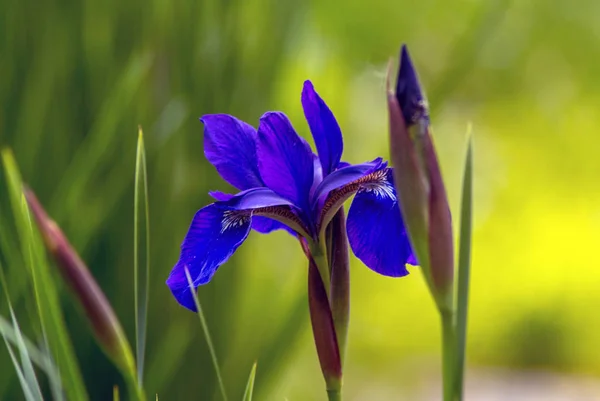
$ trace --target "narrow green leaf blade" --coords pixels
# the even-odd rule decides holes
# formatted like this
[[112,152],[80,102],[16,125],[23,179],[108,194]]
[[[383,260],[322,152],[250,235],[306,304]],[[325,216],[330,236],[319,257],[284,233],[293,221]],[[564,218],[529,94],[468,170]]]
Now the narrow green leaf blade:
[[[149,214],[146,157],[142,130],[140,126],[138,133],[138,137],[135,172],[134,217],[134,279],[136,346],[136,352],[138,383],[142,387],[144,370],[147,327],[150,259],[149,255],[150,249]],[[144,264],[144,269],[140,272],[140,265]],[[143,235],[143,241],[139,237]]]
[[253,366],[252,364],[252,369],[250,372],[250,377],[248,377],[248,384],[246,384],[246,391],[244,391],[244,400],[242,401],[252,401],[252,394],[254,394],[254,379],[256,376],[256,363],[255,361]]
[[226,401],[228,400],[226,393],[214,347],[211,338],[206,321],[205,317],[197,296],[191,277],[187,268],[186,267],[185,271],[189,286],[192,293],[202,328],[204,333],[211,357],[212,361],[218,381],[223,400]]
[[472,211],[473,161],[473,157],[471,128],[469,125],[468,134],[468,145],[464,169],[462,193],[459,248],[458,273],[457,304],[456,330],[457,336],[457,357],[456,386],[458,399],[462,401],[466,348],[468,299],[471,262],[472,230]]
[[[23,376],[34,399],[39,400],[43,400],[41,390],[35,372],[31,358],[12,306],[1,262],[0,265],[0,282],[5,293],[10,315],[11,315],[12,325],[15,337],[15,345],[19,351]],[[8,341],[3,331],[2,336]],[[11,347],[7,343],[7,347]],[[13,350],[9,350],[10,353]]]
[[43,335],[47,338],[50,351],[54,357],[63,381],[63,386],[68,399],[85,401],[89,399],[66,327],[60,306],[57,289],[51,276],[44,249],[38,233],[34,232],[28,211],[24,202],[23,187],[18,169],[12,153],[8,150],[2,150],[1,156],[7,180],[10,199],[24,258],[29,258],[28,262],[32,277],[35,297]]
[[4,333],[1,334],[5,343],[16,372],[23,391],[24,396],[27,401],[37,401],[40,399],[35,398],[31,390],[17,359]]

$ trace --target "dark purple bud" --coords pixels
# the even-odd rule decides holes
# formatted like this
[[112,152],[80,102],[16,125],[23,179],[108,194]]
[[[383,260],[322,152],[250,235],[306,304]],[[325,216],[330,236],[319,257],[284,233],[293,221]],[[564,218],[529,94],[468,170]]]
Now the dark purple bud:
[[391,158],[394,164],[395,183],[403,217],[406,223],[411,243],[428,284],[440,310],[453,309],[453,287],[454,265],[452,222],[445,188],[431,134],[427,104],[415,70],[406,47],[402,46],[397,84],[395,93],[388,93],[388,102],[390,121],[390,134]]
[[402,45],[396,89],[396,97],[406,123],[407,128],[419,122],[429,123],[429,115],[427,102],[423,92],[419,83],[418,77],[408,52],[406,45]]

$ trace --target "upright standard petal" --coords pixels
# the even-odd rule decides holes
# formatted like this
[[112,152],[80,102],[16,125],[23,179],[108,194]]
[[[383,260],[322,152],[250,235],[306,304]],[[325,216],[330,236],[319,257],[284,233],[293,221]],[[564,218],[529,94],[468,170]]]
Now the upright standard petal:
[[361,189],[356,195],[350,208],[347,223],[347,229],[350,246],[356,256],[368,267],[378,273],[386,276],[399,277],[409,274],[404,264],[414,262],[412,251],[397,202],[397,198],[394,189],[391,168],[387,172],[387,183],[380,185]]
[[258,168],[256,145],[257,134],[255,129],[248,124],[232,116],[223,114],[204,115],[200,120],[204,123],[204,152],[206,157],[215,167],[221,176],[233,186],[241,190],[264,186]]
[[308,143],[296,133],[287,117],[282,112],[268,112],[261,118],[258,133],[258,142],[257,150],[260,175],[267,186],[280,195],[292,201],[295,205],[304,210],[308,209],[308,199],[314,176],[313,155]]
[[323,176],[326,176],[333,171],[337,169],[343,152],[343,142],[341,130],[332,112],[314,89],[313,85],[308,79],[304,84],[301,100],[305,116],[314,139],[323,171]]
[[247,237],[250,229],[250,213],[246,214],[224,209],[217,204],[211,204],[198,211],[195,216],[181,246],[181,254],[166,283],[179,303],[188,309],[196,311],[193,295],[189,287],[185,271],[187,269],[193,281],[194,288],[209,282],[219,266],[226,262]]

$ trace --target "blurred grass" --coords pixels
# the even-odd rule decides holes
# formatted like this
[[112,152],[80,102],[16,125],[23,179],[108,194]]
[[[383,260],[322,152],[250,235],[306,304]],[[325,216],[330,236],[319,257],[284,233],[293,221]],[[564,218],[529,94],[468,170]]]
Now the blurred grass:
[[[401,42],[408,42],[434,110],[435,135],[454,210],[458,212],[465,122],[472,120],[478,141],[475,161],[473,265],[469,315],[468,366],[492,365],[597,375],[600,370],[600,320],[591,307],[600,303],[600,259],[594,248],[600,234],[598,134],[600,119],[595,110],[600,94],[599,4],[591,0],[511,2],[459,1],[450,8],[439,0],[417,2],[363,1],[296,2],[271,0],[191,1],[70,2],[0,0],[0,146],[12,147],[25,180],[39,195],[87,263],[118,313],[131,340],[135,334],[135,317],[132,275],[135,130],[139,123],[145,127],[149,198],[153,211],[146,381],[148,393],[171,399],[218,399],[217,381],[195,317],[174,303],[164,283],[194,212],[209,201],[207,189],[230,190],[203,157],[200,114],[227,112],[256,125],[262,111],[284,109],[302,135],[310,136],[298,100],[303,79],[310,78],[336,114],[346,137],[344,160],[357,162],[388,155],[383,80],[387,58],[396,56]],[[312,399],[320,395],[322,381],[307,326],[305,264],[297,244],[282,232],[264,237],[255,233],[200,294],[231,398],[242,398],[253,361],[260,363],[254,399]],[[377,277],[354,260],[346,394],[360,394],[380,388],[418,385],[424,366],[435,365],[438,346],[436,315],[417,271],[403,281]],[[116,371],[96,347],[67,293],[59,288],[61,305],[86,386],[93,399],[111,399],[113,384],[123,385]],[[35,314],[35,300],[21,252],[0,253],[11,295],[24,334],[33,340],[43,338]],[[5,250],[19,247],[3,176],[0,180],[0,242]],[[0,352],[0,399],[19,399],[20,389],[6,350]],[[0,303],[0,314],[7,316],[7,305]]]

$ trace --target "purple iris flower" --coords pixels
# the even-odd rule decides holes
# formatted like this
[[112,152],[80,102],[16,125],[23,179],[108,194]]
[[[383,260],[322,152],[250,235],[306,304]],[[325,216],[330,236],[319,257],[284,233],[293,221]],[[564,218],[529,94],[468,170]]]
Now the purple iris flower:
[[313,153],[308,143],[296,133],[289,120],[282,112],[268,112],[261,117],[258,129],[232,116],[223,114],[205,115],[200,119],[204,124],[204,154],[225,180],[241,192],[233,195],[212,191],[215,202],[199,210],[195,215],[181,246],[181,255],[166,281],[177,301],[187,309],[196,310],[185,272],[187,267],[195,288],[209,282],[218,268],[226,262],[247,237],[252,229],[261,233],[283,229],[311,244],[323,245],[327,225],[346,200],[355,194],[347,219],[347,234],[352,251],[363,263],[376,272],[388,276],[398,277],[407,275],[406,263],[416,263],[414,258],[397,202],[392,170],[381,158],[365,163],[354,165],[342,162],[343,142],[340,128],[333,114],[314,89],[311,81],[305,81],[301,98],[305,115],[316,145],[318,156]]

